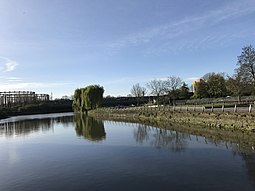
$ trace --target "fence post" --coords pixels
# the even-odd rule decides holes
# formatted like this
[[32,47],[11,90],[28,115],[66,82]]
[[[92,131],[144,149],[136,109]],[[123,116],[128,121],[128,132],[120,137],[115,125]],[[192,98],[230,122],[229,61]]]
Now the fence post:
[[203,105],[202,107],[202,112],[206,111],[205,110],[205,107]]
[[237,112],[237,107],[235,103],[234,112]]
[[224,112],[224,103],[222,106],[222,112]]
[[214,108],[212,103],[211,112],[213,112]]
[[252,105],[250,103],[249,108],[249,113],[251,113],[252,109]]

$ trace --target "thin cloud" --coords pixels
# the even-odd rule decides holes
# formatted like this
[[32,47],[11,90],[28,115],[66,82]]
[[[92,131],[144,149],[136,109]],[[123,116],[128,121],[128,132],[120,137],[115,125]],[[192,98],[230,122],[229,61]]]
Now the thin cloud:
[[194,77],[189,77],[184,80],[186,81],[190,81],[188,82],[193,81],[200,79],[202,77],[200,76],[201,77],[196,76]]
[[5,78],[7,81],[12,82],[20,82],[23,80],[21,78],[17,77],[9,77]]
[[[212,26],[237,18],[248,15],[255,12],[255,2],[252,0],[248,0],[244,1],[238,1],[233,3],[231,2],[225,6],[220,9],[214,10],[206,13],[206,14],[198,16],[186,18],[172,23],[154,27],[143,31],[131,34],[117,41],[108,44],[109,49],[113,50],[114,53],[121,48],[128,46],[134,46],[147,43],[153,42],[155,39],[169,42],[169,40],[173,39],[182,35],[188,34],[192,31],[195,31],[207,27]],[[211,36],[207,36],[208,39],[203,39],[205,42],[209,40],[212,41],[212,40],[219,41],[219,39]],[[185,42],[180,45],[179,48],[187,47],[191,46],[189,42]],[[166,47],[165,43],[162,44]],[[191,44],[195,44],[193,41]]]
[[[19,64],[15,61],[5,57],[0,56],[0,60],[2,60],[0,63],[1,64],[0,67],[0,71],[4,72],[4,73],[13,71],[14,70],[15,70],[18,65]],[[4,66],[1,66],[2,65]]]
[[51,83],[35,82],[19,82],[17,83],[4,83],[0,84],[0,87],[1,91],[5,91],[20,90],[31,90],[43,88],[52,88],[62,86],[69,85],[72,83]]

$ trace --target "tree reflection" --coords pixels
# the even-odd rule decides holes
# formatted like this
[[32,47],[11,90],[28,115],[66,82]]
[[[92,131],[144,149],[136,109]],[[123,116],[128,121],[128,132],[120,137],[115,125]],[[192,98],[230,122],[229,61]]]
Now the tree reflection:
[[178,152],[185,150],[186,146],[187,146],[186,137],[187,137],[185,134],[177,132],[178,131],[171,131],[164,129],[157,129],[156,134],[154,134],[155,140],[152,142],[156,147],[171,148],[173,151]]
[[134,132],[134,137],[136,141],[137,142],[141,144],[146,140],[150,139],[149,138],[149,136],[148,131],[149,131],[147,126],[146,125],[138,124],[137,128]]
[[254,147],[244,147],[238,144],[235,144],[232,149],[234,155],[239,155],[242,159],[244,161],[247,172],[247,174],[249,178],[252,183],[254,188],[255,188],[255,158]]
[[187,145],[187,144],[186,140],[188,136],[188,134],[181,133],[176,131],[172,131],[167,129],[152,127],[140,124],[137,124],[137,129],[134,130],[134,137],[136,141],[137,142],[141,144],[146,141],[150,141],[151,145],[158,148],[167,148],[172,150],[176,152],[184,151]]
[[93,118],[83,114],[75,114],[74,118],[75,120],[76,128],[75,126],[76,133],[78,136],[82,136],[86,139],[87,139],[91,141],[98,141],[102,140],[106,138],[106,135],[103,122],[101,120],[97,120]]
[[73,122],[73,116],[64,116],[60,117],[47,118],[39,119],[28,119],[19,121],[11,122],[7,122],[9,121],[0,124],[0,135],[7,136],[5,137],[22,136],[27,135],[35,132],[42,131],[48,131],[54,127],[54,123],[60,123],[64,125],[65,126],[66,126],[70,125],[68,124]]

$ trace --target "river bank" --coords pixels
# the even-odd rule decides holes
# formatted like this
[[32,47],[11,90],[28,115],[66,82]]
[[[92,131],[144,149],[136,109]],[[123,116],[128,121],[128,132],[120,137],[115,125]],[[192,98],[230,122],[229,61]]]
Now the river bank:
[[5,108],[1,108],[0,113],[0,119],[4,119],[9,117],[23,115],[43,114],[57,113],[68,112],[72,112],[72,105],[68,102],[53,101],[49,102],[46,102],[30,104],[18,105],[14,107]]
[[127,112],[120,110],[112,110],[98,109],[98,110],[89,111],[89,115],[101,120],[115,121],[133,123],[138,123],[142,124],[146,126],[152,126],[167,129],[173,130],[178,132],[187,133],[199,136],[203,136],[211,140],[217,144],[222,144],[222,141],[225,141],[238,144],[238,150],[240,150],[254,153],[255,145],[255,124],[253,120],[254,118],[253,114],[227,113],[210,113],[192,112],[174,111],[176,112],[168,111],[155,111],[151,112],[131,111]]
[[189,111],[168,111],[152,110],[154,111],[146,110],[137,110],[113,109],[109,109],[101,108],[101,109],[90,111],[89,114],[93,116],[110,117],[128,119],[135,119],[147,121],[159,121],[177,124],[195,125],[197,126],[217,128],[222,129],[235,130],[255,131],[255,122],[254,120],[255,114],[251,113],[244,113],[222,112],[211,112]]

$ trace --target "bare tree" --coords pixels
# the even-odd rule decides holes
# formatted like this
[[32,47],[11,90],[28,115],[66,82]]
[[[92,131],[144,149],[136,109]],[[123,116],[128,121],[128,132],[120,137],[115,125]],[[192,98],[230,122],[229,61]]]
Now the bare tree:
[[238,71],[241,76],[241,81],[248,83],[252,83],[255,87],[255,49],[250,45],[251,46],[247,46],[242,49],[242,52],[240,56],[238,56],[238,61],[237,65],[239,65]]
[[139,101],[141,97],[144,97],[147,91],[145,87],[140,86],[140,84],[138,83],[134,85],[133,85],[131,89],[131,95],[132,95],[137,98],[137,105],[139,105]]
[[165,82],[165,89],[164,89],[167,94],[168,94],[169,98],[169,104],[171,99],[173,100],[173,104],[174,104],[174,100],[177,99],[179,90],[181,87],[183,83],[182,79],[179,77],[174,76],[170,76],[165,80],[164,84]]
[[179,77],[174,76],[170,76],[166,79],[168,80],[165,80],[165,92],[170,93],[168,92],[175,91],[181,87],[183,83],[182,79]]
[[165,95],[164,94],[165,86],[165,82],[162,80],[155,80],[157,79],[153,80],[148,83],[147,84],[148,89],[149,89],[151,94],[155,96],[157,96],[157,102],[159,105],[159,96]]
[[133,85],[130,91],[131,91],[131,95],[133,95],[135,97],[141,97],[145,96],[146,92],[147,91],[145,87],[140,86],[140,84],[138,83],[134,85]]

